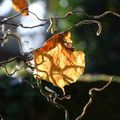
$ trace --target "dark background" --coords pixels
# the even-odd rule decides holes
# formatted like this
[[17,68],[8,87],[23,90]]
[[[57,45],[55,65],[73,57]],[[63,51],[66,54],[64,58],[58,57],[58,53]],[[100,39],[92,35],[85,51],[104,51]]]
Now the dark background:
[[[119,67],[120,69],[120,19],[112,15],[108,15],[100,20],[103,26],[103,30],[100,36],[96,36],[97,25],[85,25],[78,28],[75,28],[72,32],[74,42],[74,46],[78,49],[82,49],[86,55],[86,64],[85,73],[98,74],[107,74],[120,76],[120,72]],[[60,120],[64,120],[64,112],[61,110],[59,110],[49,103],[47,102],[46,98],[41,95],[38,89],[33,89],[30,84],[32,78],[33,79],[32,75],[28,74],[25,75],[24,80],[29,82],[27,82],[12,84],[13,78],[11,77],[7,77],[4,73],[0,77],[0,112],[4,120]],[[87,112],[83,120],[120,120],[120,92],[119,94],[120,88],[120,82],[113,82],[107,89],[103,91],[98,94],[95,94],[92,105],[89,107]],[[76,10],[82,10],[91,15],[98,15],[108,10],[111,10],[120,13],[120,0],[68,0],[68,7],[64,8],[59,6],[59,0],[46,0],[47,5],[48,13],[52,13],[56,15],[64,15],[66,12]],[[70,120],[74,120],[82,111],[82,109],[88,100],[89,99],[88,92],[90,88],[95,87],[101,87],[107,82],[103,82],[100,80],[96,80],[98,81],[88,83],[84,82],[77,82],[69,86],[66,86],[66,93],[71,95],[71,100],[64,100],[61,102],[68,110],[70,116]],[[59,32],[67,29],[71,26],[78,22],[88,18],[83,15],[75,15],[59,22],[58,23]],[[19,54],[19,52],[14,53],[15,52],[10,50],[1,48],[0,51],[0,59],[2,60],[10,57]],[[19,51],[18,47],[16,47],[16,50]]]

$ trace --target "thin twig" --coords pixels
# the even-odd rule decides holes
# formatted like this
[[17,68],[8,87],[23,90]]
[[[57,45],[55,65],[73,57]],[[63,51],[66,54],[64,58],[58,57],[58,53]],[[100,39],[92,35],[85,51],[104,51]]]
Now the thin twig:
[[7,73],[8,76],[12,76],[13,75],[17,72],[24,68],[26,65],[24,65],[26,64],[22,65],[19,69],[15,67],[15,70],[14,71],[10,73],[8,70],[6,65],[5,65],[0,66],[4,68],[6,73]]
[[[24,25],[20,23],[21,24],[18,24],[7,22],[6,21],[11,19],[20,15],[21,13],[18,14],[9,18],[10,19],[6,19],[3,21],[7,23],[6,24],[14,26],[19,27],[19,26],[23,28],[29,28],[29,29],[38,27],[46,25],[49,21],[50,19],[49,18],[43,19],[39,18],[36,14],[30,11],[27,11],[33,14],[35,16],[36,16],[37,19],[41,21],[46,21],[44,23],[32,26],[24,26]],[[62,19],[68,18],[67,17],[72,15],[72,12],[69,12],[64,15],[65,16],[51,17],[52,18],[57,20]]]
[[53,105],[59,109],[62,109],[65,113],[65,120],[69,120],[69,115],[67,109],[61,104],[57,102],[57,100],[61,100],[60,101],[64,99],[70,99],[70,96],[69,95],[61,97],[61,99],[57,93],[46,86],[44,91],[44,88],[43,90],[42,84],[42,80],[38,79],[37,80],[37,84],[41,94],[45,97],[46,97],[48,102],[49,102]]
[[76,27],[80,27],[78,26],[89,24],[87,25],[92,24],[97,24],[98,25],[98,29],[96,33],[97,36],[99,36],[102,30],[102,26],[100,22],[96,20],[84,20],[80,22],[79,22],[67,30],[68,31],[69,31]]
[[3,19],[1,22],[3,24],[10,20],[15,18],[19,16],[25,11],[28,9],[26,7],[24,8],[18,13],[14,15]]
[[64,15],[64,16],[52,17],[54,19],[64,19],[74,14],[72,13],[74,12],[69,12]]
[[0,62],[0,66],[7,63],[17,60],[19,61],[20,60],[25,61],[25,62],[29,59],[27,59],[23,56],[17,56],[10,59],[6,60]]
[[102,18],[109,14],[111,14],[120,18],[120,14],[117,13],[113,11],[107,11],[99,15],[94,16],[86,14],[87,16],[91,18],[98,19]]
[[22,49],[21,39],[20,38],[16,33],[12,32],[9,30],[6,32],[4,32],[3,40],[3,44],[5,39],[6,40],[9,36],[15,37],[13,38],[16,38],[17,41],[19,46],[20,52],[23,56],[24,54],[24,53]]
[[[46,25],[49,21],[49,18],[43,19],[39,18],[36,14],[31,11],[30,11],[25,8],[24,8],[20,11],[21,12],[17,14],[10,17],[4,18],[1,22],[0,20],[0,24],[6,24],[14,26],[19,27],[19,26],[25,28],[29,28],[29,29],[38,27]],[[29,13],[30,13],[34,15],[37,19],[41,21],[46,21],[44,23],[32,26],[24,26],[24,25],[20,23],[21,24],[17,24],[9,22],[7,21],[11,21],[10,20],[15,18],[21,15],[26,9]],[[63,16],[56,17],[52,17],[52,18],[57,20],[60,19],[64,19],[73,14],[71,13],[73,12],[69,12],[67,13]]]
[[11,22],[7,22],[7,24],[13,26],[20,27],[28,29],[36,28],[37,27],[44,26],[50,21],[48,21],[44,22],[44,23],[32,26],[26,26],[20,23],[21,24],[16,24]]
[[99,15],[90,15],[83,11],[78,11],[80,10],[76,11],[71,12],[75,14],[79,13],[86,16],[86,17],[94,19],[100,19],[104,17],[109,14],[113,15],[120,18],[120,14],[117,13],[113,11],[106,11],[103,13]]
[[[15,74],[16,72],[21,70],[22,68],[27,67],[31,69],[32,70],[36,69],[30,65],[29,62],[31,59],[32,58],[27,58],[23,56],[16,56],[18,57],[14,57],[10,59],[6,60],[0,62],[0,67],[3,67],[4,68],[6,73],[7,73],[7,75],[11,76]],[[23,61],[24,64],[18,69],[19,68],[15,68],[15,70],[11,73],[9,73],[7,68],[7,64],[13,62],[14,61]]]
[[109,80],[109,82],[101,88],[93,88],[89,90],[89,96],[90,96],[89,100],[84,107],[82,113],[75,119],[77,120],[81,120],[85,115],[88,108],[91,104],[93,102],[93,98],[94,94],[93,92],[100,92],[107,88],[110,84],[112,81],[113,77],[112,76]]

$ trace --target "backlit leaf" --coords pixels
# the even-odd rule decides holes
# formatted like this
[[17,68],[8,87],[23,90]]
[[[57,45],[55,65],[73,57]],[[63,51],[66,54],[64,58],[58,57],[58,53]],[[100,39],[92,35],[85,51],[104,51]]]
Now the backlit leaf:
[[22,14],[26,16],[27,14],[28,16],[28,4],[27,0],[12,0],[13,5],[13,9],[17,11],[17,12],[21,12],[21,10],[23,10]]
[[46,42],[44,46],[34,51],[33,50],[35,65],[35,77],[41,79],[45,80],[60,88],[64,91],[64,86],[76,82],[80,76],[84,71],[85,66],[85,62],[84,53],[81,51],[77,51],[73,48],[72,47],[71,33],[69,32],[66,32],[62,33],[58,33],[54,35]]

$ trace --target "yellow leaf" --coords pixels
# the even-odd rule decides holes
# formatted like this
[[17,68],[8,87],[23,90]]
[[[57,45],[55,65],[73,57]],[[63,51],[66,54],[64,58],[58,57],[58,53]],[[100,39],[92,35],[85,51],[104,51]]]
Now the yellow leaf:
[[28,14],[28,4],[27,0],[12,0],[13,5],[13,9],[18,12],[22,12],[20,11],[23,10],[22,14],[25,16],[29,15]]
[[85,65],[85,56],[83,52],[81,51],[77,51],[71,46],[72,42],[71,37],[71,33],[69,32],[65,32],[63,33],[58,33],[54,35],[46,42],[44,46],[34,51],[33,50],[35,65],[35,77],[41,79],[45,80],[60,88],[64,91],[64,86],[76,82],[80,76],[84,71]]

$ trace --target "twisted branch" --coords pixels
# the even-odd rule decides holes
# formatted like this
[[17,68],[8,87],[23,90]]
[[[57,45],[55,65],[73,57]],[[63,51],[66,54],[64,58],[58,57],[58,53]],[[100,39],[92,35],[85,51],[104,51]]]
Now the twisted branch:
[[78,26],[89,24],[87,25],[92,24],[97,24],[98,25],[98,29],[96,33],[97,36],[99,36],[102,31],[102,26],[100,22],[96,20],[84,20],[80,22],[79,22],[67,30],[68,31],[69,31],[76,27],[80,27]]
[[107,88],[110,84],[112,81],[113,77],[110,77],[109,82],[101,88],[93,88],[89,90],[89,96],[90,96],[89,100],[84,107],[82,112],[76,119],[76,120],[80,120],[84,117],[89,106],[92,104],[93,100],[94,92],[100,92]]
[[[0,62],[0,66],[5,68],[6,72],[10,75],[14,75],[13,74],[21,69],[26,66],[32,69],[34,69],[35,68],[30,66],[32,65],[29,65],[29,60],[32,60],[25,57],[24,58],[24,54],[22,50],[20,39],[16,34],[10,31],[5,32],[5,25],[7,24],[13,26],[20,27],[28,29],[36,28],[37,27],[44,26],[48,23],[51,24],[50,22],[50,18],[43,19],[39,18],[36,14],[30,11],[27,11],[32,14],[39,20],[43,22],[44,20],[44,23],[32,26],[26,26],[21,23],[16,23],[8,22],[11,20],[21,15],[24,10],[26,10],[26,8],[24,8],[21,12],[17,14],[10,17],[5,18],[1,21],[0,22],[2,31],[4,35],[0,40],[4,42],[4,40],[11,36],[15,37],[18,41],[20,51],[22,55],[22,56],[15,57],[8,60],[7,60]],[[55,20],[56,23],[56,20],[60,20],[65,19],[70,16],[77,13],[84,13],[82,14],[89,18],[91,18],[94,20],[84,20],[77,23],[67,30],[68,31],[72,30],[73,28],[78,27],[82,25],[91,24],[96,24],[98,25],[98,29],[96,33],[98,35],[100,34],[102,30],[102,26],[98,19],[102,18],[109,14],[111,14],[120,18],[120,15],[118,13],[111,11],[107,11],[102,14],[97,16],[93,16],[89,15],[86,13],[79,11],[72,11],[74,12],[69,12],[63,16],[54,17],[50,17]],[[77,120],[81,120],[85,115],[88,108],[91,104],[93,101],[94,92],[98,92],[97,93],[102,91],[108,87],[113,79],[113,77],[112,76],[104,75],[91,75],[87,76],[81,76],[79,80],[79,81],[82,80],[102,80],[102,79],[108,81],[108,83],[104,86],[101,88],[93,88],[89,90],[89,96],[90,96],[89,100],[84,107],[82,113],[75,119]],[[65,114],[65,120],[69,120],[69,116],[68,112],[65,107],[58,102],[57,102],[58,100],[69,99],[70,97],[71,96],[67,96],[59,97],[59,96],[56,92],[52,90],[47,87],[45,87],[45,90],[42,89],[41,80],[37,80],[37,84],[42,95],[46,97],[48,101],[54,105],[59,109],[60,109],[64,110]],[[11,62],[15,60],[19,60],[24,62],[24,65],[19,69],[14,69],[16,70],[12,73],[9,73],[6,67],[6,64]],[[119,76],[118,79],[120,78]]]
[[112,15],[120,18],[120,14],[117,13],[113,11],[106,11],[103,13],[99,15],[90,15],[83,11],[73,11],[72,13],[76,14],[79,13],[89,18],[96,19],[100,19],[106,16],[107,15],[111,14]]

